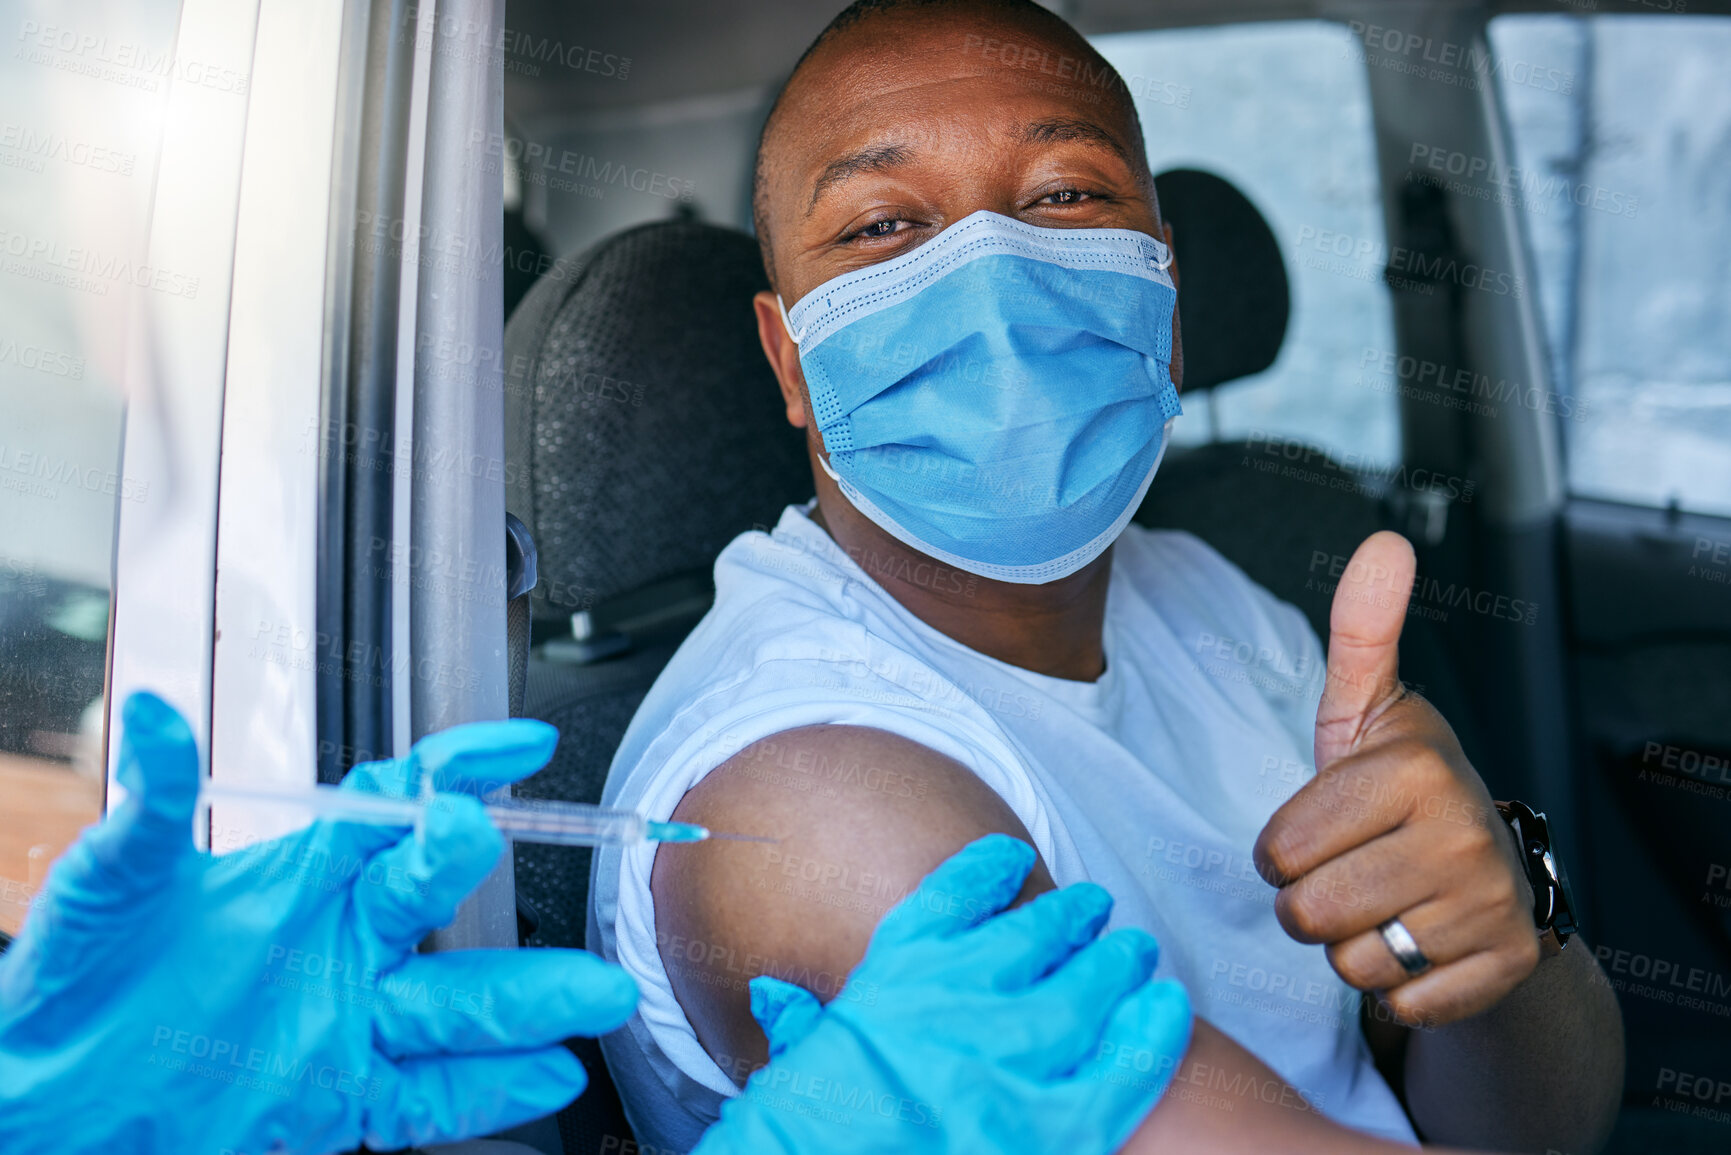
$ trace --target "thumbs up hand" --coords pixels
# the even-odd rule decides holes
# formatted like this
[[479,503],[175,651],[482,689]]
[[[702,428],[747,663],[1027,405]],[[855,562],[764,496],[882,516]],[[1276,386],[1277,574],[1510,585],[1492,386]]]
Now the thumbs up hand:
[[1379,531],[1360,545],[1341,578],[1331,609],[1326,684],[1318,710],[1315,735],[1316,776],[1275,812],[1258,838],[1253,855],[1261,875],[1280,888],[1274,907],[1282,927],[1299,942],[1326,944],[1330,964],[1349,986],[1378,993],[1402,1022],[1437,1027],[1490,1009],[1533,972],[1541,956],[1531,893],[1513,837],[1448,725],[1430,704],[1403,688],[1398,678],[1398,643],[1417,564],[1411,546],[1397,534]]

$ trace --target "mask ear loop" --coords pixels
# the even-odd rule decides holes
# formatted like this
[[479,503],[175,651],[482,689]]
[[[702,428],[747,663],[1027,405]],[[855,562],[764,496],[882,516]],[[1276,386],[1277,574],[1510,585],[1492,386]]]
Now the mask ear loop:
[[[809,328],[796,334],[781,296],[777,293],[778,308],[788,334],[798,347]],[[827,454],[819,454],[816,458],[820,466],[833,482],[840,484],[842,480],[830,465],[827,459]]]
[[1172,251],[1160,241],[1154,241],[1160,256],[1159,258],[1148,258],[1150,267],[1162,271],[1167,270],[1173,262],[1174,257]]
[[801,344],[807,330],[796,333],[793,328],[787,311],[779,292],[776,296],[780,313],[783,320],[786,331],[797,347]]

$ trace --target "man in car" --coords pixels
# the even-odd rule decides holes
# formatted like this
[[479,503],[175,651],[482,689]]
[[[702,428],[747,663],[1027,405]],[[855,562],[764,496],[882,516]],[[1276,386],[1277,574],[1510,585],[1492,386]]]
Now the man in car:
[[[1183,368],[1171,257],[1133,104],[1114,70],[1061,19],[1024,0],[862,0],[837,17],[800,60],[768,119],[758,153],[755,220],[773,290],[755,300],[759,332],[794,426],[806,430],[817,497],[766,533],[742,535],[717,560],[717,602],[652,688],[615,757],[605,801],[780,840],[656,857],[652,849],[598,852],[590,944],[638,978],[641,1013],[605,1045],[641,1141],[683,1150],[767,1053],[745,994],[751,976],[768,972],[833,998],[886,908],[950,852],[990,831],[1030,840],[1041,858],[1022,895],[1087,878],[1115,895],[1114,922],[1149,929],[1167,949],[1160,968],[1189,987],[1199,1015],[1186,1063],[1126,1150],[1374,1150],[1415,1139],[1534,1150],[1590,1151],[1607,1135],[1622,1085],[1621,1019],[1589,951],[1542,940],[1520,847],[1440,716],[1399,686],[1396,651],[1415,559],[1402,538],[1380,533],[1362,545],[1338,588],[1326,658],[1307,623],[1193,536],[1126,527],[1164,452]],[[1210,676],[1193,658],[1205,637],[1283,657],[1241,680]],[[808,1088],[811,1110],[839,1110],[847,1088]]]

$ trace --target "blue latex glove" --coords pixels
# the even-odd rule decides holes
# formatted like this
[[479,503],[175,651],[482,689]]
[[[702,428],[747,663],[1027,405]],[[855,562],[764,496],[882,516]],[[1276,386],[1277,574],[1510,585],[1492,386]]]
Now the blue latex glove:
[[1020,909],[998,916],[1016,897],[1035,859],[1031,847],[1006,835],[980,838],[942,865],[882,920],[862,961],[828,1007],[797,986],[764,976],[751,981],[752,1010],[769,1039],[771,1060],[723,1110],[693,1155],[762,1153],[848,1155],[1052,1151],[1078,1155],[1116,1151],[1150,1111],[1188,1045],[1193,1015],[1184,989],[1173,981],[1148,982],[1159,953],[1150,935],[1126,928],[1096,939],[1112,905],[1104,889],[1085,883],[1041,895]]
[[[86,831],[57,864],[17,941],[0,960],[0,1151],[13,1155],[101,1152],[105,1155],[253,1155],[267,1151],[326,1153],[366,1144],[381,1150],[486,1133],[548,1114],[569,1102],[587,1083],[581,1066],[560,1040],[616,1029],[634,1010],[637,988],[623,972],[582,951],[474,951],[417,955],[416,943],[452,918],[458,904],[491,870],[504,844],[475,798],[441,792],[428,807],[423,841],[405,828],[322,822],[282,839],[216,858],[195,851],[190,836],[198,783],[198,756],[190,728],[161,698],[139,693],[125,702],[119,776],[129,795],[105,822]],[[407,759],[355,767],[344,787],[410,796],[424,773],[477,790],[519,779],[548,761],[557,733],[542,723],[517,721],[456,727],[418,742]]]

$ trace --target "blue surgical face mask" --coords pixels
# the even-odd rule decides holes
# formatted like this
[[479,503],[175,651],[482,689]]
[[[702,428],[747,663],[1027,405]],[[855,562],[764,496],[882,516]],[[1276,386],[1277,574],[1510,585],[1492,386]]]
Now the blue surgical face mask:
[[918,551],[967,572],[1006,582],[1040,584],[1070,575],[1098,557],[1121,533],[1145,494],[1166,447],[1171,420],[1182,411],[1169,373],[1175,293],[1166,246],[1141,232],[1117,229],[1046,229],[981,210],[959,221],[910,253],[830,280],[782,312],[796,343],[831,476],[854,507],[887,532]]

